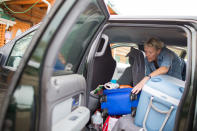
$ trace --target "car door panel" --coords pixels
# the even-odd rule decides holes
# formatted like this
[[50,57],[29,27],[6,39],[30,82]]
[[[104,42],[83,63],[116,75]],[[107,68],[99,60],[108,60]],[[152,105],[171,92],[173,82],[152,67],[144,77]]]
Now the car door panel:
[[[50,101],[53,101],[59,99],[66,98],[64,97],[71,95],[69,94],[74,94],[80,92],[81,92],[85,93],[86,87],[85,79],[80,75],[74,74],[70,75],[55,76],[51,77],[51,85],[53,89],[54,90],[49,90],[49,93],[46,95],[49,95],[47,99]],[[73,88],[68,88],[68,87],[72,87]]]
[[[20,129],[48,131],[55,130],[80,130],[85,127],[90,118],[89,111],[86,107],[86,83],[84,78],[82,75],[78,75],[78,67],[87,49],[92,43],[93,39],[98,32],[103,27],[110,15],[106,16],[107,8],[103,12],[104,1],[94,0],[81,0],[75,1],[71,0],[65,1],[57,1],[57,3],[45,19],[39,31],[34,37],[21,62],[16,73],[14,75],[9,88],[9,94],[11,97],[6,100],[4,110],[2,111],[5,116],[5,120],[3,115],[0,120],[0,127],[7,128],[11,130],[20,130]],[[16,107],[12,108],[13,102],[13,94],[15,94],[15,90],[19,89],[24,86],[27,87],[31,87],[33,92],[31,106],[26,111],[30,115],[23,118],[19,118],[16,115],[18,108]],[[54,75],[54,64],[57,57],[58,51],[62,49],[61,47],[66,41],[68,46],[66,46],[68,57],[72,57],[71,53],[73,53],[74,58],[67,59],[66,64],[71,64],[76,67],[68,73],[60,73],[59,76]],[[80,45],[73,50],[73,51],[67,49],[77,42]],[[14,126],[7,126],[6,119],[12,122]],[[25,115],[25,111],[23,109],[19,114]],[[37,63],[38,66],[32,66],[31,62]],[[22,124],[18,123],[20,120],[25,122]],[[100,20],[98,21],[94,18],[98,18]],[[81,39],[77,39],[80,35]],[[68,71],[66,69],[61,72]],[[84,50],[81,51],[81,46]],[[71,59],[74,61],[67,61]],[[81,30],[84,33],[80,33]]]
[[[97,33],[99,28],[101,28],[106,19],[102,14],[103,12],[98,8],[99,6],[95,0],[86,0],[86,4],[84,3],[85,1],[79,1],[77,7],[81,4],[83,5],[83,8],[79,8],[83,11],[69,12],[74,15],[68,15],[67,17],[72,19],[65,20],[59,29],[58,33],[53,39],[49,48],[48,48],[46,56],[44,60],[44,67],[42,79],[43,83],[42,87],[46,88],[50,87],[55,88],[56,91],[59,91],[60,94],[50,95],[54,93],[53,89],[50,91],[42,94],[43,97],[42,102],[44,104],[42,107],[41,125],[40,130],[50,130],[50,121],[52,121],[52,125],[51,130],[64,130],[66,126],[66,130],[81,130],[86,125],[90,118],[89,109],[85,107],[86,105],[86,94],[87,90],[86,84],[81,84],[85,79],[81,76],[82,78],[78,79],[78,75],[73,75],[78,73],[77,69],[80,64],[82,58],[85,57],[84,54],[92,40],[91,38]],[[54,59],[58,58],[59,54],[63,55],[66,61],[64,70],[54,71]],[[73,107],[73,98],[77,99],[81,102]],[[44,81],[50,81],[50,86],[47,84],[46,86]],[[72,24],[71,22],[74,18],[77,20]],[[57,101],[50,97],[55,96]],[[70,65],[70,69],[67,69],[68,65]],[[49,105],[52,101],[53,101],[53,105]],[[79,107],[74,110],[75,106]],[[54,74],[58,75],[60,76],[54,76]],[[82,112],[84,113],[77,113]],[[50,106],[50,108],[47,107]]]
[[[89,111],[87,108],[83,107],[85,103],[84,99],[86,94],[86,85],[85,80],[81,75],[77,75],[76,74],[72,75],[68,75],[58,76],[52,77],[50,83],[51,87],[48,90],[47,97],[47,101],[48,99],[47,106],[49,111],[52,111],[52,130],[56,131],[60,131],[66,128],[64,127],[69,125],[69,129],[71,130],[76,129],[82,129],[88,121],[89,119]],[[82,120],[83,122],[85,124],[82,124]],[[66,123],[71,123],[67,125]],[[81,126],[77,126],[75,125],[80,125]],[[68,88],[71,87],[73,88]]]
[[89,109],[83,106],[79,106],[77,109],[72,112],[66,117],[62,119],[62,120],[58,122],[54,125],[53,124],[52,131],[65,131],[65,128],[68,131],[79,131],[83,129],[89,120],[90,117],[90,113]]

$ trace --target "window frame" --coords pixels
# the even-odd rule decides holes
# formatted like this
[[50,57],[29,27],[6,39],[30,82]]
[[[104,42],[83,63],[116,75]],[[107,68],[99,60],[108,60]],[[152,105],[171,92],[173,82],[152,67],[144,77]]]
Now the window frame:
[[10,67],[14,69],[16,69],[19,65],[21,60],[20,59],[19,63],[16,68],[8,65],[9,61],[10,58],[12,54],[14,49],[18,44],[17,42],[21,43],[20,42],[21,40],[26,37],[32,33],[33,33],[31,39],[28,44],[24,52],[21,57],[23,57],[24,56],[27,49],[30,44],[33,37],[36,32],[36,28],[35,30],[33,30],[30,32],[29,32],[16,40],[15,40],[10,52],[9,53],[9,54],[6,60],[5,65],[6,66]]

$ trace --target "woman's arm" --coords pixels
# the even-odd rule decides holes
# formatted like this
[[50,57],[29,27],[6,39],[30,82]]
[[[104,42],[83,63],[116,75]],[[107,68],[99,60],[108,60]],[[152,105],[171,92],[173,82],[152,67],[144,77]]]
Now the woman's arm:
[[133,88],[132,93],[138,94],[142,89],[145,84],[150,78],[151,77],[153,77],[159,75],[165,74],[169,71],[169,67],[161,66],[163,67],[161,67],[149,74],[149,76],[146,76]]
[[169,71],[169,67],[163,66],[161,66],[161,67],[149,74],[149,76],[153,77],[159,75],[165,74]]

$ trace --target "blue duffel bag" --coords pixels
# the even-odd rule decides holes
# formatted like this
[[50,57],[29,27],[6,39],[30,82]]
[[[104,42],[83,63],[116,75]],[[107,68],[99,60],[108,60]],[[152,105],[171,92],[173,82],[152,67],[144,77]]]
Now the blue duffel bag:
[[139,94],[137,95],[131,94],[132,88],[121,88],[123,89],[118,89],[104,90],[103,92],[103,96],[100,101],[101,101],[101,108],[105,114],[107,113],[109,115],[118,115],[131,114],[132,112],[132,110],[136,110],[138,104],[139,98]]

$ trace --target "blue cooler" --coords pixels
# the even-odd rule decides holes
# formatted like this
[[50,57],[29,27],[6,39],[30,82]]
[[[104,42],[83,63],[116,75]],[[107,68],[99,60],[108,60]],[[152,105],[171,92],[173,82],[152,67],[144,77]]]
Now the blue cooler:
[[119,115],[130,114],[132,112],[132,108],[137,108],[138,103],[139,99],[139,93],[135,100],[131,100],[130,97],[130,93],[131,95],[132,88],[121,88],[123,89],[118,89],[104,90],[103,93],[104,97],[105,95],[105,100],[101,102],[101,109],[105,110],[106,111],[107,109],[107,114],[110,115]]
[[135,123],[136,125],[144,128],[145,130],[150,131],[160,131],[158,130],[167,131],[172,131],[174,126],[175,121],[175,117],[178,105],[184,90],[184,88],[185,82],[176,78],[166,75],[159,75],[161,76],[152,77],[145,85],[142,90],[138,105],[135,119]]

